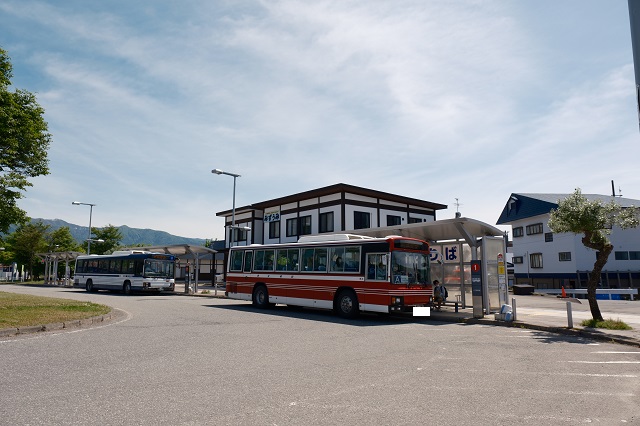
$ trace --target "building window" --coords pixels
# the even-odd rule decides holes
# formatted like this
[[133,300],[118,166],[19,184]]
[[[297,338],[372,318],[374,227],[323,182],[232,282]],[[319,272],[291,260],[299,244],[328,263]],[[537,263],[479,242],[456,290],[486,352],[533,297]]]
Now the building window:
[[559,252],[559,261],[571,261],[571,252]]
[[640,251],[629,251],[629,260],[640,260]]
[[542,253],[533,253],[529,255],[530,259],[530,267],[533,268],[542,268],[543,266],[542,257]]
[[513,259],[513,263],[516,264],[522,264],[523,262],[523,256],[514,256]]
[[521,237],[524,235],[523,232],[523,227],[515,227],[517,228],[513,228],[513,237]]
[[419,218],[411,217],[409,217],[408,222],[410,224],[416,223],[420,223],[423,222],[423,219]]
[[320,213],[319,218],[319,233],[334,232],[334,212],[328,212],[326,213]]
[[543,224],[541,223],[536,223],[538,224],[529,225],[526,227],[526,231],[527,235],[531,235],[544,233],[543,232]]
[[299,218],[300,227],[299,234],[300,235],[307,235],[311,234],[311,217],[312,216],[308,215],[307,216],[303,216]]
[[549,232],[547,233],[545,233],[545,242],[553,242],[553,233]]
[[287,219],[286,224],[286,235],[287,237],[296,236],[298,235],[298,220],[297,218],[293,218],[291,219]]
[[275,221],[273,222],[269,222],[269,238],[272,239],[276,239],[280,237],[280,221]]
[[393,226],[400,225],[401,223],[401,217],[399,216],[391,215],[387,215],[387,226]]
[[355,211],[354,214],[354,229],[361,229],[370,228],[370,213],[366,212]]
[[232,231],[232,241],[233,243],[237,242],[246,241],[248,233],[246,229],[233,228]]
[[614,256],[615,254],[615,260],[629,260],[629,253],[626,251],[615,251]]

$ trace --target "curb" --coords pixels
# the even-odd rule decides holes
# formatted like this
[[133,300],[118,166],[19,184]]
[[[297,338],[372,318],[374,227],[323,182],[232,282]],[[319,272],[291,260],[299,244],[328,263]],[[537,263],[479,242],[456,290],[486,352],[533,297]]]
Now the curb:
[[624,336],[614,334],[610,334],[578,328],[571,329],[563,327],[546,326],[516,321],[510,322],[472,318],[460,318],[458,322],[469,324],[478,324],[491,325],[503,327],[520,328],[529,329],[579,337],[584,337],[604,342],[622,344],[636,347],[640,347],[640,341]]
[[70,329],[87,328],[105,323],[110,322],[125,316],[125,312],[111,308],[110,312],[106,314],[89,318],[58,323],[45,324],[33,326],[13,327],[12,328],[0,329],[0,338],[10,337],[14,336],[44,332],[57,331]]

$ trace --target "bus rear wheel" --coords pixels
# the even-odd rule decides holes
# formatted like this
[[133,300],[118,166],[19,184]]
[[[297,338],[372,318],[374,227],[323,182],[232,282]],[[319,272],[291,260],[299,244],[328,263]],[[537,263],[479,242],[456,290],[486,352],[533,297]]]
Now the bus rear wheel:
[[85,288],[87,292],[94,292],[95,290],[93,286],[92,280],[88,280],[86,283],[86,284]]
[[126,281],[123,285],[123,292],[126,296],[127,295],[131,294],[131,285],[129,281]]
[[268,292],[266,286],[262,285],[257,285],[253,292],[252,301],[254,306],[258,308],[265,308],[269,307],[269,303]]
[[353,290],[347,289],[339,292],[336,298],[335,305],[335,309],[338,315],[343,318],[355,318],[359,313],[359,306],[356,294]]

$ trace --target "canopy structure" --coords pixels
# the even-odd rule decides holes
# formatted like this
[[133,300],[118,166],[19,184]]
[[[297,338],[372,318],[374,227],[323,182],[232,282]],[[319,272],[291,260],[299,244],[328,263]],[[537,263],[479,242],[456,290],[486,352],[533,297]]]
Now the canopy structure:
[[206,255],[211,255],[217,253],[217,251],[203,246],[197,246],[186,244],[176,244],[172,245],[160,245],[154,246],[134,247],[122,248],[119,250],[141,250],[155,252],[161,252],[174,255],[178,257],[189,255],[194,257]]
[[50,284],[56,284],[58,265],[60,261],[65,261],[65,274],[64,281],[65,285],[69,285],[70,273],[69,262],[74,261],[77,257],[86,254],[82,252],[70,251],[66,251],[62,252],[37,253],[35,254],[45,262],[45,283]]
[[476,247],[480,238],[487,236],[496,237],[505,235],[503,231],[489,224],[473,219],[461,217],[459,218],[440,220],[435,221],[367,229],[358,229],[353,233],[375,237],[384,237],[390,235],[397,235],[407,237],[415,238],[431,242],[464,239],[471,247]]

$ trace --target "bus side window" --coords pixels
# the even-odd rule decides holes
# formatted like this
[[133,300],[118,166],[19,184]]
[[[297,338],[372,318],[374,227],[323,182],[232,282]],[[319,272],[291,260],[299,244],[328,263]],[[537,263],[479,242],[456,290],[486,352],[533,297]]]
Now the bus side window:
[[367,279],[368,279],[375,280],[376,268],[375,264],[370,263],[368,264],[367,275]]
[[326,271],[327,259],[327,249],[325,248],[316,248],[315,251],[316,258],[315,263],[315,270],[320,271]]
[[230,269],[234,271],[240,271],[242,270],[243,260],[243,256],[244,252],[240,250],[236,250],[238,251],[233,251],[231,254],[232,257]]
[[135,260],[134,263],[134,276],[142,276],[143,264],[143,260]]
[[313,267],[314,249],[305,249],[303,250],[302,261],[302,270],[305,271],[313,271]]
[[244,260],[244,264],[243,271],[246,272],[251,272],[251,265],[253,252],[251,251],[246,251]]
[[276,255],[277,259],[276,266],[276,270],[281,271],[287,270],[288,264],[287,251],[288,250],[284,249],[282,250],[278,250]]

